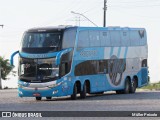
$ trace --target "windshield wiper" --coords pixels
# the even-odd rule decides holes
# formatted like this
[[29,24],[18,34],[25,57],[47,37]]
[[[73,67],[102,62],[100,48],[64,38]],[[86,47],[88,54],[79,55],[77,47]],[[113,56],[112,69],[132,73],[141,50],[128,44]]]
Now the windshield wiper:
[[44,79],[48,79],[46,78],[53,79],[59,79],[61,77],[59,76],[45,76]]
[[55,78],[57,76],[52,77],[54,76],[45,76],[44,79],[47,78]]

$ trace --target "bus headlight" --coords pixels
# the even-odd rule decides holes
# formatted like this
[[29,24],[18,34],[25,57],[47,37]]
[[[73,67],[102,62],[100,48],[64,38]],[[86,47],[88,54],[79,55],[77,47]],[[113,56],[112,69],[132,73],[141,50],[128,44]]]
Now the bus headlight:
[[57,86],[57,84],[53,84],[47,87],[52,88],[53,88]]
[[22,91],[18,91],[19,94],[22,95],[23,95],[23,92]]
[[62,83],[57,83],[59,84],[53,84],[48,86],[49,88],[53,88],[58,86]]
[[53,93],[54,94],[58,93],[58,90],[54,90]]

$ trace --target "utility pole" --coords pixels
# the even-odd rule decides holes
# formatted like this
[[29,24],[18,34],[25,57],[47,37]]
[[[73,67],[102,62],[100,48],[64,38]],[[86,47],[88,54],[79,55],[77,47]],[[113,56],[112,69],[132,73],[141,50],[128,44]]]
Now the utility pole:
[[103,27],[106,27],[106,17],[107,5],[107,0],[104,0],[104,9],[103,7],[104,11],[104,16]]

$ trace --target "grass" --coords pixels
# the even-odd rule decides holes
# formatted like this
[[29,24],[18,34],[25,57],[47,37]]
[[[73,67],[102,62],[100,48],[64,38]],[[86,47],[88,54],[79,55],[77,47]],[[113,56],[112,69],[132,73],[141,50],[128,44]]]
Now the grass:
[[160,82],[158,83],[151,83],[146,86],[145,86],[140,89],[144,89],[155,90],[160,90]]

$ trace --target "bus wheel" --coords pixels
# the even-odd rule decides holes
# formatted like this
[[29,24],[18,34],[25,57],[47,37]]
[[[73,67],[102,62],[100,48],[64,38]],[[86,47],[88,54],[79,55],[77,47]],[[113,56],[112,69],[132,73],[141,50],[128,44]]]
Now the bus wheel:
[[117,89],[116,94],[123,94],[123,91],[122,90],[118,90]]
[[80,97],[84,99],[85,97],[86,99],[86,95],[87,89],[86,82],[84,82],[83,89],[80,94]]
[[51,97],[46,97],[47,100],[51,100],[53,98]]
[[125,87],[123,91],[124,94],[128,94],[129,93],[131,84],[130,85],[129,79],[126,79],[125,83]]
[[137,86],[137,82],[135,78],[134,77],[130,88],[130,93],[135,93]]
[[36,100],[39,101],[43,98],[41,97],[36,97]]
[[74,84],[73,93],[71,96],[72,101],[73,100],[76,100],[77,98],[77,88],[76,84]]
[[103,92],[98,92],[95,94],[100,95],[104,94],[104,90]]

